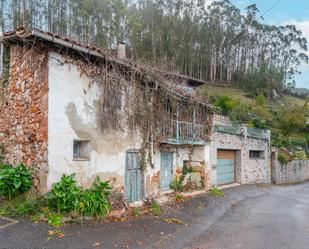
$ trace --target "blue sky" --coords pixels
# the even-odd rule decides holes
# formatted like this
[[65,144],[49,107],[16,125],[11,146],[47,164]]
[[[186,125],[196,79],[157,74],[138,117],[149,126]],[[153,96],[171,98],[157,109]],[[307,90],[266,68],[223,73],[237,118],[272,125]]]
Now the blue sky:
[[[246,6],[247,6],[253,3],[256,3],[262,14],[267,12],[264,16],[264,20],[266,23],[278,25],[292,24],[296,25],[297,28],[302,30],[303,34],[308,40],[308,47],[309,45],[309,0],[232,0],[230,1],[242,10],[245,10]],[[302,65],[301,68],[302,74],[296,77],[296,83],[297,87],[302,87],[309,88],[309,65]]]

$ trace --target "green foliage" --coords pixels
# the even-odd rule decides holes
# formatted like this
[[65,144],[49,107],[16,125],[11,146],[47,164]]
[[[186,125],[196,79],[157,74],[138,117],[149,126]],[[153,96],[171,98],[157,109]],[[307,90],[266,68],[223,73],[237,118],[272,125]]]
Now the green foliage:
[[78,203],[78,199],[81,191],[81,189],[77,187],[76,182],[75,178],[74,180],[74,175],[70,175],[68,176],[63,175],[60,181],[54,184],[51,191],[50,192],[47,197],[48,198],[49,206],[55,210],[61,212],[66,212],[74,210],[75,208],[76,203]]
[[278,157],[278,159],[281,163],[286,164],[288,163],[290,159],[288,154],[283,152],[279,152]]
[[295,159],[302,160],[306,160],[307,159],[307,155],[305,151],[297,151],[293,154],[293,158]]
[[6,198],[10,200],[30,190],[32,183],[31,175],[28,169],[22,164],[14,168],[13,166],[5,164],[1,164],[0,169],[0,195],[2,195]]
[[[263,67],[257,68],[255,69],[246,76],[242,82],[241,80],[241,87],[250,93],[254,94],[255,95],[260,96],[264,95],[267,96],[272,92],[270,91],[275,90],[278,92],[282,92],[283,88],[283,75],[281,71],[274,67],[269,67],[265,65],[261,66]],[[257,97],[256,101],[259,102],[263,99],[261,97]]]
[[276,119],[277,123],[277,126],[281,133],[284,137],[286,139],[294,132],[300,131],[300,130],[305,128],[306,124],[306,119],[304,113],[302,109],[295,107],[293,108],[285,106],[279,109],[278,112]]
[[253,117],[253,113],[252,113],[250,108],[249,105],[248,105],[244,103],[238,103],[234,108],[229,114],[229,116],[232,121],[249,122]]
[[237,102],[230,97],[225,95],[217,97],[216,101],[212,104],[220,109],[223,115],[226,115],[236,107],[237,103]]
[[109,197],[111,188],[108,182],[102,182],[99,177],[97,177],[91,189],[83,191],[81,191],[78,197],[78,200],[75,205],[75,209],[79,214],[89,216],[97,216],[101,217],[106,216],[111,208],[111,204],[109,203],[108,198]]
[[63,219],[62,215],[58,213],[49,213],[47,214],[48,224],[49,224],[57,228],[60,228],[61,227],[63,223],[62,219]]
[[174,178],[170,184],[169,186],[170,188],[171,189],[175,191],[180,192],[183,190],[182,179]]
[[154,200],[151,204],[151,208],[154,215],[159,216],[161,213],[161,208],[159,204],[155,201]]
[[137,217],[141,216],[142,212],[140,207],[134,207],[132,213],[133,216]]
[[52,189],[48,196],[49,206],[55,210],[62,212],[66,212],[75,211],[81,215],[92,216],[97,216],[101,217],[106,215],[109,211],[111,209],[111,205],[108,200],[110,193],[111,187],[108,182],[102,182],[98,176],[90,189],[84,190],[78,187],[74,178],[74,175],[67,176],[63,175],[59,183],[54,184]]
[[0,215],[15,217],[26,217],[35,216],[41,213],[41,207],[42,207],[47,204],[43,196],[20,196],[11,201],[6,202],[2,205],[0,207]]
[[175,196],[175,201],[178,202],[180,202],[184,200],[185,199],[184,195],[178,194]]
[[214,196],[220,197],[224,197],[225,195],[225,193],[221,190],[217,188],[213,188],[209,190],[209,193]]
[[266,106],[264,105],[268,102],[267,101],[264,95],[262,94],[258,94],[260,95],[256,96],[255,101],[256,101],[256,105],[259,106]]

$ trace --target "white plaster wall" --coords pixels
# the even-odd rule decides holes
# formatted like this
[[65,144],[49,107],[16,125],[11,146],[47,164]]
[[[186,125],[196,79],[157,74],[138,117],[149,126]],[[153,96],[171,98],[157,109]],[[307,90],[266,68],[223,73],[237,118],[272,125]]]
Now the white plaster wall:
[[[98,87],[95,83],[91,85],[91,80],[81,75],[77,67],[71,64],[61,63],[64,59],[58,54],[54,52],[50,54],[48,66],[49,68],[49,93],[48,116],[48,162],[49,166],[48,181],[48,188],[50,189],[53,183],[57,182],[63,174],[67,174],[76,173],[76,177],[79,183],[85,186],[89,186],[98,174],[102,179],[115,181],[115,187],[122,188],[124,180],[126,150],[140,148],[140,138],[136,135],[134,139],[126,133],[118,132],[110,132],[103,134],[100,130],[97,124],[98,119],[97,114],[100,92]],[[73,160],[73,139],[89,140],[91,147],[90,160],[79,162]]]

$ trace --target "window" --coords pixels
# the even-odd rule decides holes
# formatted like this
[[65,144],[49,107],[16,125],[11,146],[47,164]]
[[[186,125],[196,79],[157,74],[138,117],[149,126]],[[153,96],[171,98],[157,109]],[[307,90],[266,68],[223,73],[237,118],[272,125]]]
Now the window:
[[91,150],[90,146],[89,141],[75,140],[73,142],[73,160],[80,161],[85,161],[90,160],[90,154]]
[[250,152],[249,150],[249,155],[250,159],[264,159],[264,151],[259,151],[251,150]]

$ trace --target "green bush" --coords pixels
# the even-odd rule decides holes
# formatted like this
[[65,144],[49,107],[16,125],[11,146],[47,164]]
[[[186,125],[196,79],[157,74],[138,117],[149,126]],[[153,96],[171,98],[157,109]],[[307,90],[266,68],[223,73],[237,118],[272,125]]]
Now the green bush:
[[278,157],[278,159],[281,163],[286,164],[289,162],[289,157],[286,153],[282,152],[279,152]]
[[293,156],[295,160],[296,159],[301,160],[306,160],[307,159],[307,155],[305,151],[299,151],[295,152]]
[[243,103],[238,103],[238,104],[229,114],[230,119],[233,121],[247,122],[253,118],[253,115],[251,111],[249,106],[247,104]]
[[22,164],[14,168],[13,166],[5,164],[1,164],[0,169],[0,194],[9,200],[11,200],[30,190],[32,183],[31,175],[28,169]]
[[174,178],[170,184],[169,186],[170,188],[171,189],[175,191],[181,192],[183,189],[182,180],[177,178]]
[[60,181],[54,184],[51,191],[50,192],[47,196],[49,205],[51,208],[60,212],[66,212],[74,210],[80,194],[81,190],[76,184],[76,180],[74,179],[74,175],[75,174],[67,176],[63,175]]
[[91,189],[83,191],[81,191],[79,195],[78,200],[75,206],[75,211],[82,215],[93,216],[106,216],[111,208],[111,204],[109,203],[108,198],[109,197],[111,188],[108,182],[102,182],[99,177],[97,177]]
[[230,97],[225,95],[218,97],[216,101],[214,102],[214,106],[219,107],[223,115],[226,115],[237,106],[237,102]]
[[111,205],[108,200],[108,197],[110,194],[111,187],[108,182],[102,182],[98,176],[90,189],[84,190],[77,186],[73,175],[67,176],[63,175],[59,183],[54,184],[52,189],[47,198],[48,198],[49,207],[60,212],[66,212],[75,211],[81,215],[94,216],[104,216],[108,213],[111,208]]

